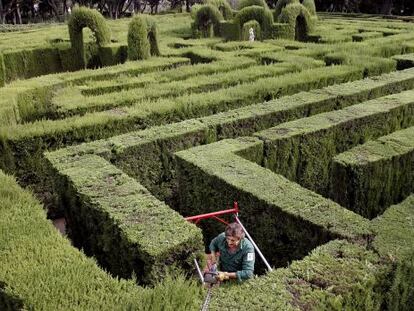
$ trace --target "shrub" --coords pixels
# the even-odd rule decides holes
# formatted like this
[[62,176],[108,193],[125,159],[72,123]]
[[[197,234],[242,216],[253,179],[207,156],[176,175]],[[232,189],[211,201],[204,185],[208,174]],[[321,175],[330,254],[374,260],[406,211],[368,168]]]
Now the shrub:
[[260,25],[256,20],[252,20],[243,24],[242,33],[242,40],[247,41],[249,40],[249,36],[250,36],[249,32],[250,28],[252,28],[254,32],[254,36],[255,40],[260,40],[261,38],[261,32]]
[[292,29],[292,33],[296,33],[295,34],[294,40],[304,41],[307,39],[308,33],[313,29],[313,23],[309,12],[303,5],[299,4],[290,4],[283,8],[281,13],[278,17],[278,22],[285,23],[289,24],[291,29]]
[[273,22],[273,17],[270,10],[264,8],[260,6],[250,6],[246,7],[239,12],[236,17],[236,23],[238,23],[241,29],[245,23],[249,21],[253,20],[257,21],[260,25],[261,32],[262,38],[266,38],[272,26]]
[[128,59],[133,60],[148,59],[150,56],[150,45],[147,34],[147,28],[148,28],[146,20],[142,15],[138,15],[130,22],[128,30]]
[[79,69],[85,66],[86,63],[85,59],[83,43],[83,36],[82,29],[86,27],[90,28],[96,38],[96,42],[98,46],[104,46],[110,42],[110,30],[106,23],[104,17],[96,10],[91,9],[84,7],[75,7],[68,21],[68,25],[71,44],[72,48],[75,52],[76,57],[79,57]]
[[151,56],[158,56],[161,54],[159,49],[158,38],[158,33],[157,26],[155,20],[149,17],[146,17],[147,29],[147,37],[149,42],[150,48],[150,52]]
[[213,29],[216,36],[219,32],[220,22],[224,19],[218,8],[210,4],[203,6],[199,8],[196,14],[195,20],[193,25],[195,30],[201,32],[201,36],[206,37],[211,37],[213,34]]
[[299,0],[278,0],[276,4],[274,12],[274,17],[276,21],[278,17],[280,15],[282,11],[288,4],[299,3]]
[[312,16],[316,16],[316,10],[315,1],[313,0],[303,0],[302,4],[309,12]]
[[218,8],[224,19],[227,20],[231,19],[233,17],[233,13],[230,4],[226,1],[228,0],[206,0],[205,3],[208,4],[212,5]]
[[260,6],[264,8],[265,9],[269,9],[268,5],[267,5],[266,1],[262,0],[242,0],[239,2],[238,9],[241,10],[244,8],[252,6]]

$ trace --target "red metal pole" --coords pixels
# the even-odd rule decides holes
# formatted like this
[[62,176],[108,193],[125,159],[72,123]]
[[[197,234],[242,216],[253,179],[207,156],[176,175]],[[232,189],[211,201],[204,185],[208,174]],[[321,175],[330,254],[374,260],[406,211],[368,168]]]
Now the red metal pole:
[[237,215],[239,211],[237,202],[234,202],[234,208],[221,211],[213,212],[199,215],[186,217],[184,218],[188,221],[197,221],[203,219],[214,218],[221,215],[228,214],[235,214]]

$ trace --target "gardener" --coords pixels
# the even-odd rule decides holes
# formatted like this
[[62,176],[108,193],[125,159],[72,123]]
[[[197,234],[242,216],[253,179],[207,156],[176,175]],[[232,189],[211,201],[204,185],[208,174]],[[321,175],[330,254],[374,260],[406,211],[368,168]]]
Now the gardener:
[[211,252],[208,257],[208,269],[211,269],[212,265],[216,264],[219,256],[219,270],[217,278],[219,281],[223,281],[231,279],[236,279],[240,282],[253,277],[255,258],[254,248],[252,244],[245,236],[243,229],[239,223],[231,223],[226,227],[225,232],[220,234],[212,240],[209,247]]

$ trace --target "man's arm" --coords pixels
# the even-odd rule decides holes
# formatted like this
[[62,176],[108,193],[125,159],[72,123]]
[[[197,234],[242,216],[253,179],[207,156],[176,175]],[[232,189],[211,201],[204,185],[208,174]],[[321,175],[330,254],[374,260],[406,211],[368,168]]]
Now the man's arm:
[[249,248],[243,256],[242,266],[242,270],[236,272],[236,277],[240,282],[248,279],[253,277],[254,273],[255,255],[254,249],[253,247]]
[[218,245],[223,238],[223,237],[221,236],[225,234],[223,233],[214,238],[211,242],[209,246],[210,252],[212,252],[208,255],[207,260],[208,267],[210,270],[211,265],[216,264],[217,262],[217,258],[216,253],[220,250]]

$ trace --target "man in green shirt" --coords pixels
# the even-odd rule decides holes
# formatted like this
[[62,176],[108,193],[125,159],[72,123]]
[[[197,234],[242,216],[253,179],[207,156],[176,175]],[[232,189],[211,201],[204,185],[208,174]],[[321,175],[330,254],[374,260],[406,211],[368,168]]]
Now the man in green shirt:
[[217,257],[219,257],[219,267],[220,271],[217,278],[221,281],[232,279],[236,279],[241,282],[254,276],[254,272],[255,254],[253,245],[245,236],[242,227],[237,223],[231,223],[226,228],[225,232],[220,234],[212,240],[209,247],[211,252],[208,258],[208,268],[217,263]]

